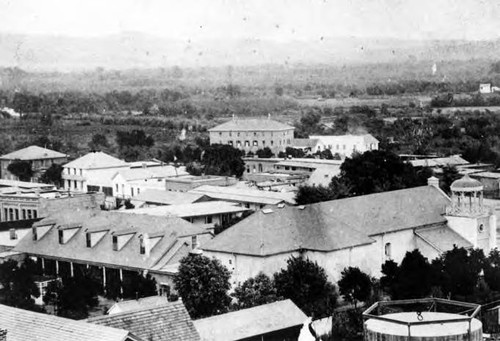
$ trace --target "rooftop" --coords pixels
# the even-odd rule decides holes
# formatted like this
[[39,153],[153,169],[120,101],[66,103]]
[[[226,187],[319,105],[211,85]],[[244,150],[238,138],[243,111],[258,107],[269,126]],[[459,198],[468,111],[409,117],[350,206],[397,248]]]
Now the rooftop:
[[145,202],[165,205],[182,204],[187,204],[196,202],[207,197],[202,194],[191,193],[185,192],[180,192],[161,190],[149,189],[133,197],[133,201],[140,201]]
[[274,120],[268,119],[257,119],[234,119],[210,129],[208,131],[271,131],[288,130],[295,129],[294,127]]
[[118,313],[123,312],[131,311],[139,309],[146,309],[164,305],[169,303],[167,296],[152,296],[136,299],[121,301],[116,303],[108,310],[108,314],[110,315]]
[[44,341],[87,341],[91,340],[100,341],[125,341],[130,334],[126,330],[108,327],[106,326],[90,325],[86,322],[73,320],[52,315],[34,312],[3,305],[0,305],[0,327],[7,330],[7,341],[25,341],[29,340]]
[[296,158],[292,159],[288,159],[281,161],[276,164],[278,166],[303,167],[309,168],[328,167],[334,167],[339,168],[343,161],[341,160],[317,159],[311,158]]
[[470,163],[458,155],[451,155],[453,156],[438,158],[432,158],[413,160],[408,161],[412,166],[417,167],[437,167],[450,166],[467,165]]
[[129,165],[124,161],[102,152],[91,152],[64,165],[65,168],[90,169],[108,168],[121,167],[129,167]]
[[[202,227],[196,226],[178,217],[157,217],[141,215],[126,215],[119,212],[97,211],[65,211],[53,217],[46,218],[34,224],[34,227],[49,226],[48,232],[44,234],[40,233],[37,240],[33,241],[33,232],[29,231],[25,237],[15,246],[15,251],[56,259],[116,266],[124,268],[139,269],[149,269],[158,264],[168,264],[174,255],[169,253],[180,237],[204,234],[209,233]],[[140,240],[146,234],[150,237],[162,237],[151,249],[149,254],[139,254]],[[72,237],[63,244],[59,244],[58,231],[73,227],[77,229]],[[114,251],[112,237],[127,234],[131,236],[121,249]],[[91,248],[86,246],[86,232],[104,232]]]
[[5,187],[15,187],[21,189],[28,189],[32,190],[33,189],[50,190],[55,189],[55,186],[50,184],[38,183],[30,182],[18,181],[14,180],[0,179],[0,188]]
[[157,216],[175,216],[183,218],[201,216],[213,215],[220,214],[237,213],[249,211],[249,209],[239,206],[235,203],[231,203],[222,201],[209,201],[205,202],[184,204],[163,206],[141,208],[124,210],[120,211],[121,213],[138,214]]
[[[322,251],[332,251],[370,243],[374,241],[371,237],[378,234],[444,223],[446,219],[443,215],[446,206],[450,204],[450,199],[440,190],[432,186],[418,187],[324,202],[304,206],[276,208],[258,211],[220,234],[202,246],[203,250],[262,256],[272,255],[304,249]],[[238,244],[234,241],[246,241]]]
[[181,300],[173,302],[169,302],[160,306],[143,309],[138,309],[115,314],[96,317],[88,319],[88,322],[93,324],[117,328],[122,328],[145,340],[152,341],[161,341],[165,340],[174,341],[199,341],[200,337],[194,326],[188,313]]
[[496,172],[477,172],[470,175],[470,176],[474,178],[474,177],[483,178],[500,179],[500,173]]
[[316,146],[319,141],[319,139],[304,139],[294,138],[292,141],[292,146],[296,147],[305,148],[312,148]]
[[416,230],[415,234],[438,251],[441,253],[445,251],[453,249],[454,244],[458,247],[468,248],[472,248],[474,246],[472,244],[450,228],[449,229],[445,223],[440,225],[428,228],[424,228]]
[[302,325],[306,321],[307,317],[290,299],[285,300],[254,307],[198,320],[194,320],[194,324],[200,335],[202,341],[232,341],[245,339],[288,328]]
[[66,158],[67,155],[59,152],[37,146],[30,146],[1,156],[0,155],[0,159],[7,160],[36,160],[47,159]]
[[370,134],[362,134],[356,135],[350,134],[346,134],[344,135],[310,135],[309,138],[312,139],[318,139],[321,141],[347,141],[349,140],[354,141],[358,143],[370,144],[371,143],[378,143],[379,141],[374,137]]
[[165,165],[161,166],[142,168],[134,168],[128,169],[118,170],[113,179],[119,176],[123,177],[127,181],[139,180],[161,178],[169,177],[173,177],[181,175],[186,175],[190,174],[186,172],[184,166],[179,167],[175,167],[170,165]]
[[286,202],[291,204],[295,204],[295,194],[287,192],[285,193],[259,190],[232,186],[223,187],[217,186],[204,185],[190,191],[188,192],[207,195],[209,197],[220,200],[258,203],[275,205],[282,202]]

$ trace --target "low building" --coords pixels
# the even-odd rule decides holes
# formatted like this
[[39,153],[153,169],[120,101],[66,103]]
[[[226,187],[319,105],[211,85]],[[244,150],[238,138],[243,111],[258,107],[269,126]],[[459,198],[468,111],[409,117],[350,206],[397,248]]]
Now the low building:
[[62,164],[67,163],[68,155],[55,151],[37,146],[30,146],[1,156],[0,157],[0,178],[10,180],[19,180],[18,177],[8,171],[8,167],[12,162],[19,161],[25,161],[30,163],[32,167],[33,175],[30,181],[37,182],[42,174],[53,164]]
[[229,187],[207,186],[201,186],[189,192],[191,193],[202,194],[215,200],[218,200],[240,204],[245,207],[254,210],[258,210],[267,205],[295,204],[295,194],[290,192],[274,192],[240,187],[235,186]]
[[126,215],[118,212],[98,211],[66,211],[40,221],[34,224],[32,229],[17,245],[14,250],[35,258],[46,275],[66,274],[72,276],[83,268],[89,268],[96,277],[100,279],[105,289],[107,284],[119,285],[122,291],[128,291],[123,287],[130,277],[146,271],[155,278],[161,291],[168,292],[172,286],[173,277],[176,273],[179,260],[193,249],[203,244],[212,238],[212,234],[205,229],[194,225],[180,218],[174,217],[157,217],[142,215]]
[[164,217],[176,216],[199,226],[211,227],[224,224],[237,217],[241,217],[243,213],[250,210],[237,204],[221,201],[209,201],[207,202],[151,207],[121,210],[121,213],[146,215]]
[[64,165],[63,168],[62,177],[65,190],[84,192],[102,192],[109,197],[113,196],[112,177],[120,170],[130,169],[130,165],[124,161],[109,155],[102,152],[91,152],[83,156]]
[[243,159],[245,166],[246,171],[243,175],[244,178],[249,174],[275,171],[274,165],[282,160],[283,162],[283,158],[265,158],[249,157],[245,157],[241,159]]
[[251,152],[255,153],[258,149],[270,148],[272,152],[276,155],[280,152],[286,150],[286,147],[291,147],[295,128],[287,124],[272,120],[270,118],[266,119],[238,119],[234,117],[232,120],[217,126],[213,128],[209,129],[210,140],[210,144],[225,144],[244,151],[247,153]]
[[358,135],[353,135],[349,134],[347,135],[340,135],[336,136],[332,135],[328,136],[319,135],[309,136],[310,139],[315,139],[319,140],[319,145],[321,146],[321,150],[330,150],[333,155],[338,154],[344,157],[352,157],[353,154],[358,153],[362,153],[373,150],[378,150],[379,141],[370,134]]
[[86,321],[90,324],[125,329],[142,340],[155,341],[161,341],[165,340],[172,341],[201,341],[200,337],[187,311],[182,302],[179,300],[172,302],[168,302],[162,305],[153,307],[141,308],[114,314],[90,318]]
[[219,186],[231,186],[237,183],[238,181],[236,178],[224,176],[219,176],[205,175],[201,176],[187,175],[182,176],[166,178],[165,180],[165,190],[170,191],[186,192],[204,185]]
[[78,321],[47,314],[39,313],[4,305],[0,305],[0,339],[10,341],[26,341],[30,340],[43,341],[71,340],[72,341],[141,341],[143,340],[133,335],[128,330],[99,325],[89,326],[89,324],[83,321]]
[[490,194],[497,196],[500,192],[500,172],[479,172],[470,174],[470,177],[477,180],[481,182],[484,187],[484,192]]
[[284,172],[288,172],[292,174],[311,174],[318,168],[326,168],[330,170],[331,174],[336,175],[340,174],[340,167],[344,161],[340,160],[317,159],[303,158],[295,158],[293,159],[289,159],[283,160],[275,164],[274,167],[276,171]]
[[479,93],[485,94],[488,93],[492,93],[492,87],[491,83],[483,83],[479,84]]
[[295,340],[299,338],[300,330],[308,317],[290,300],[288,299],[245,309],[201,319],[193,321],[202,341],[235,341],[239,340],[254,341]]
[[169,178],[190,175],[186,171],[184,166],[178,167],[171,165],[164,165],[147,168],[146,165],[143,167],[118,170],[112,178],[112,186],[114,190],[114,196],[123,199],[129,199],[148,189],[165,189],[164,179]]
[[169,303],[168,297],[163,296],[152,296],[148,297],[121,301],[116,303],[107,310],[107,315],[111,315],[140,309],[140,310],[152,308],[164,305]]
[[321,139],[308,138],[310,139],[299,139],[297,138],[292,140],[292,148],[302,150],[307,153],[311,153],[313,154],[317,152],[322,150],[323,143],[319,140]]
[[427,167],[438,173],[442,172],[442,167],[451,167],[466,166],[470,163],[464,159],[459,155],[452,155],[447,157],[422,158],[406,161],[414,167]]
[[168,205],[183,204],[199,203],[200,202],[211,201],[211,199],[205,195],[186,192],[180,192],[166,191],[165,189],[159,190],[149,189],[145,191],[140,193],[133,197],[131,202],[136,208],[147,207],[152,207]]
[[451,187],[453,195],[451,199],[437,187],[437,179],[431,178],[428,186],[419,187],[329,201],[305,206],[269,208],[259,211],[224,231],[202,247],[207,256],[217,258],[232,271],[232,283],[236,285],[261,272],[271,275],[286,265],[286,261],[290,256],[310,258],[325,269],[330,279],[335,282],[340,278],[341,271],[348,266],[358,267],[372,276],[380,275],[381,265],[388,260],[401,261],[407,252],[418,248],[427,259],[433,259],[456,246],[470,248],[481,248],[486,254],[496,247],[496,215],[482,204],[482,186],[478,181],[465,177],[454,182]]

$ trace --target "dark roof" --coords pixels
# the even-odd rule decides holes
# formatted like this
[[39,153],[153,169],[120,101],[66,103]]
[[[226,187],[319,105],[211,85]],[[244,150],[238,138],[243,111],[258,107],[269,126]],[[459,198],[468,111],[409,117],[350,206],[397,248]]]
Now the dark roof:
[[14,221],[8,221],[0,222],[0,231],[7,231],[13,228],[14,229],[18,230],[19,229],[27,229],[32,227],[34,223],[35,223],[41,220],[43,218],[37,218],[35,219],[22,220]]
[[265,131],[286,130],[295,129],[293,126],[269,119],[234,119],[219,125],[213,128],[209,129],[209,131]]
[[130,334],[127,330],[112,328],[105,326],[93,326],[81,321],[77,321],[52,315],[39,313],[7,306],[0,304],[0,329],[7,329],[7,341],[27,341],[31,340],[42,341],[125,341]]
[[413,188],[329,201],[305,206],[276,208],[259,211],[216,236],[216,237],[202,246],[203,250],[264,256],[304,249],[322,251],[331,251],[371,243],[375,241],[369,236],[446,222],[443,213],[450,200],[442,191],[431,185]]
[[[32,238],[33,234],[30,230],[23,239],[19,242],[14,251],[60,259],[86,263],[93,263],[126,268],[148,269],[160,262],[165,263],[165,256],[179,237],[204,234],[209,233],[206,229],[192,224],[178,217],[156,217],[141,215],[126,215],[119,212],[95,211],[74,211],[72,212],[62,212],[56,216],[44,219],[33,226],[41,226],[53,225],[47,233],[34,242]],[[162,236],[161,240],[152,248],[149,255],[139,253],[140,237],[145,234],[152,236]],[[131,239],[119,251],[113,251],[112,235],[121,235],[125,233],[132,234]],[[74,236],[64,244],[59,244],[58,231],[71,226],[75,227],[81,226]],[[92,232],[107,231],[103,238],[91,248],[86,247],[86,231]]]
[[202,341],[231,341],[244,339],[269,333],[293,327],[300,326],[306,321],[307,317],[290,299],[285,300],[241,310],[194,321],[195,326],[201,337]]
[[90,323],[128,330],[133,334],[145,340],[152,341],[161,341],[165,340],[172,341],[199,341],[200,338],[186,309],[181,301],[169,302],[161,306],[145,309],[139,309],[116,314],[96,317],[86,320]]

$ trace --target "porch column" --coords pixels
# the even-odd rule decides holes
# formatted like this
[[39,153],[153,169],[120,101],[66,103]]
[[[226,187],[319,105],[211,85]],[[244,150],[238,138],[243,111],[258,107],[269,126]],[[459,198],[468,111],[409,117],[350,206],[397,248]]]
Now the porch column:
[[106,269],[103,265],[103,283],[104,291],[106,291]]
[[74,277],[74,271],[73,262],[70,262],[70,276],[73,277]]
[[45,274],[45,263],[44,258],[41,258],[41,264],[42,270],[42,274]]
[[123,271],[120,267],[119,271],[120,285],[120,293],[123,297]]
[[56,267],[56,275],[59,275],[59,263],[57,259],[55,263]]

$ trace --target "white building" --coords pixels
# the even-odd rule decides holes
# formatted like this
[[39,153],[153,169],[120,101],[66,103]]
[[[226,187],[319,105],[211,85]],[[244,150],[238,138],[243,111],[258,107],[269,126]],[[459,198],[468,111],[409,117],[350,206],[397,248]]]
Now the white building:
[[349,135],[329,136],[324,136],[318,135],[310,136],[311,139],[320,141],[316,145],[317,150],[312,152],[329,149],[334,155],[337,154],[347,157],[351,157],[355,153],[362,153],[373,150],[378,150],[379,141],[370,134],[358,135]]
[[217,258],[232,271],[232,283],[235,285],[262,272],[270,276],[286,266],[286,261],[290,256],[307,257],[323,267],[332,281],[337,281],[343,269],[352,265],[373,276],[379,276],[382,264],[389,259],[400,263],[407,251],[417,249],[431,261],[454,246],[483,249],[486,254],[496,246],[496,216],[482,203],[482,185],[477,181],[466,177],[452,184],[453,195],[451,199],[437,187],[437,179],[431,178],[428,186],[393,191],[324,202],[305,206],[265,209],[257,212],[223,232],[202,247],[207,256]]

